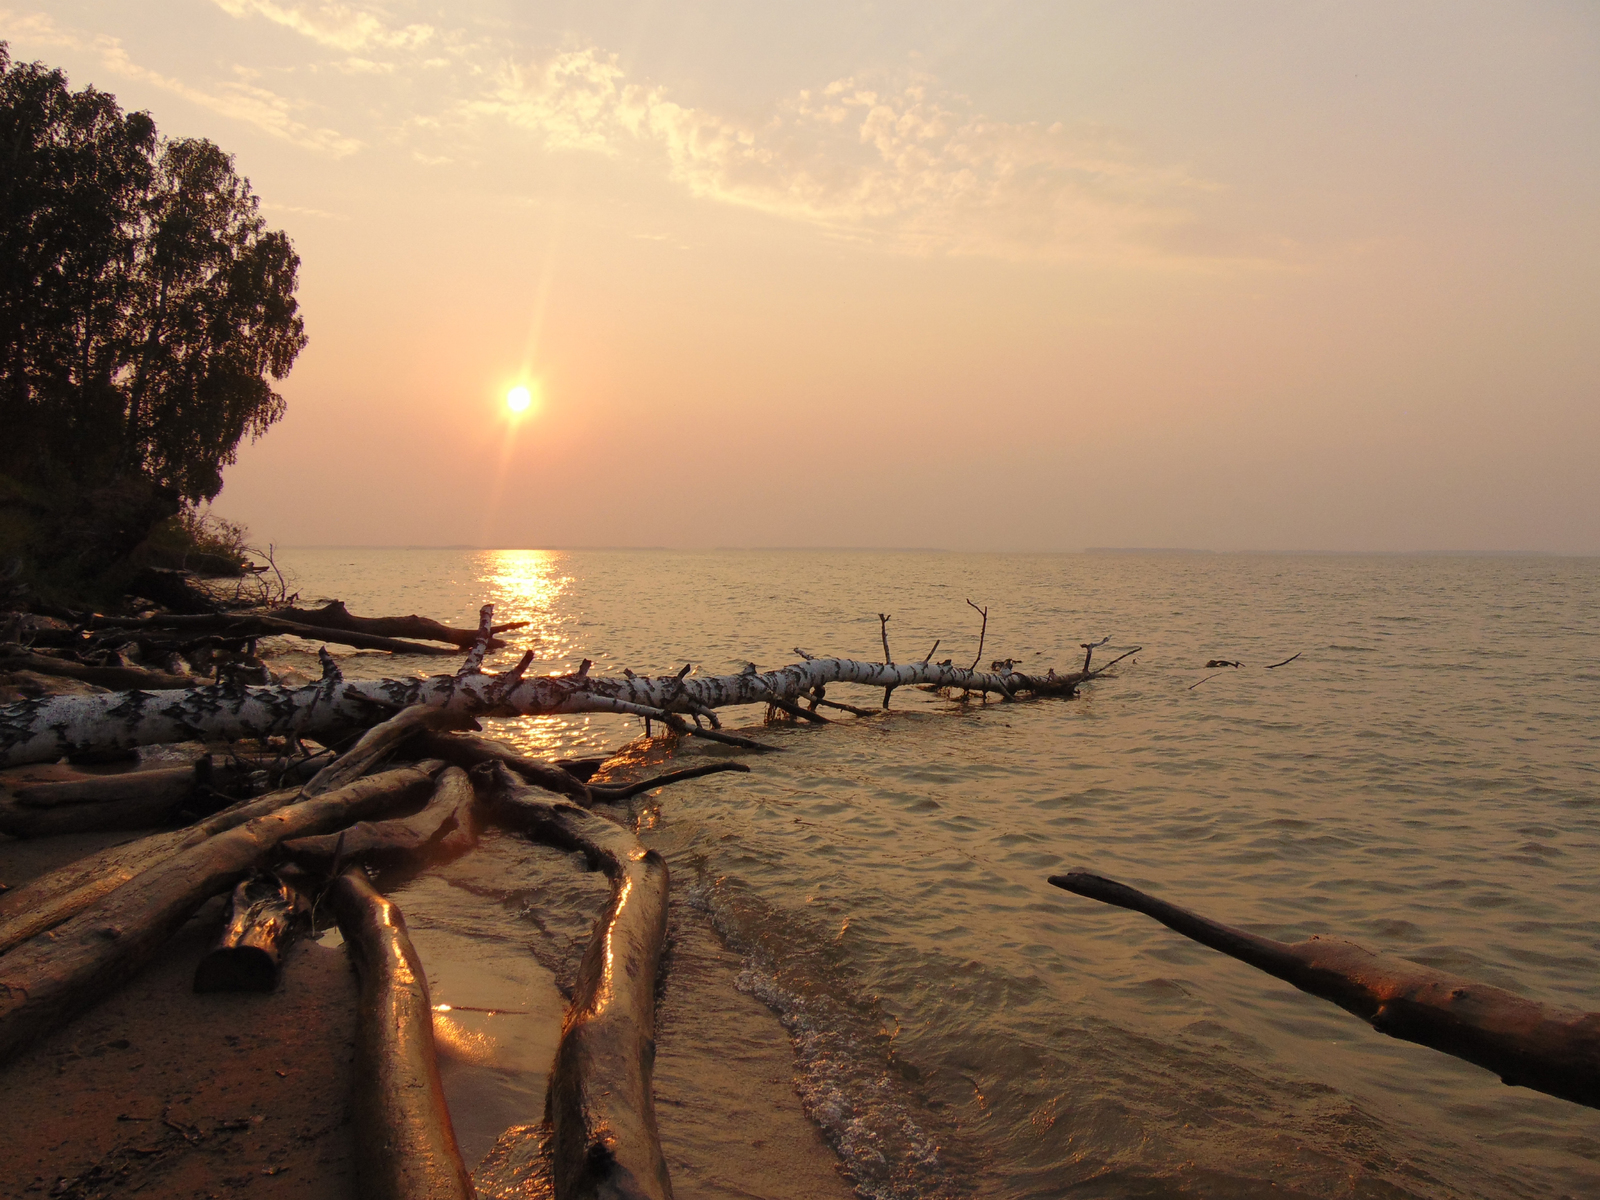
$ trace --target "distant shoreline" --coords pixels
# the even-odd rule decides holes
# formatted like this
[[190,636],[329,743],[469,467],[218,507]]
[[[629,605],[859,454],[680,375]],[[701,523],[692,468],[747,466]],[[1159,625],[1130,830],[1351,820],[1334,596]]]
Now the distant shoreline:
[[466,544],[445,544],[277,543],[277,550],[330,550],[459,551],[467,552],[518,551],[638,553],[651,552],[695,554],[720,553],[804,553],[1068,556],[1200,556],[1442,558],[1535,558],[1572,559],[1595,558],[1600,554],[1541,550],[1376,550],[1218,549],[1171,547],[1091,547],[1065,550],[1029,549],[978,550],[931,547],[815,546],[738,546],[692,547],[589,545],[485,546]]

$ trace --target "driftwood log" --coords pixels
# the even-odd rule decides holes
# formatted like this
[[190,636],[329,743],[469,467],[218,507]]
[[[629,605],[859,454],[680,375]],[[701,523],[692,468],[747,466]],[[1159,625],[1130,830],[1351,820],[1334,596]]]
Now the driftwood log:
[[306,908],[296,892],[275,874],[260,874],[242,881],[235,887],[221,934],[214,945],[197,965],[194,981],[195,992],[243,991],[270,992],[276,989],[280,978],[283,958],[295,936]]
[[274,614],[246,613],[163,615],[151,618],[120,618],[95,615],[83,619],[84,628],[114,632],[133,638],[148,634],[180,634],[190,641],[200,638],[218,638],[231,642],[286,635],[356,648],[414,655],[452,656],[462,652],[458,646],[445,647],[329,625],[306,624]]
[[147,829],[165,823],[200,786],[198,770],[188,767],[129,772],[108,776],[87,776],[73,780],[14,784],[0,793],[0,831],[14,837],[27,838],[97,830]]
[[476,800],[470,780],[462,769],[452,766],[441,772],[427,806],[411,816],[376,822],[360,822],[340,831],[285,842],[284,853],[297,864],[314,872],[327,872],[338,862],[376,866],[415,866],[455,857],[471,848],[477,840]]
[[362,779],[337,791],[289,805],[201,841],[136,874],[100,900],[43,935],[29,939],[0,957],[0,1061],[10,1057],[24,1046],[87,1007],[131,976],[196,909],[213,895],[232,889],[243,876],[260,867],[284,840],[328,831],[423,798],[441,766],[436,760]]
[[51,655],[33,653],[14,648],[0,649],[0,671],[25,670],[72,679],[110,689],[181,689],[203,684],[205,679],[127,666],[98,666],[80,663]]
[[86,856],[0,895],[0,954],[66,921],[104,898],[140,873],[209,838],[280,809],[303,798],[300,788],[282,790],[232,806],[186,828],[157,833]]
[[357,1085],[354,1110],[357,1177],[355,1193],[367,1200],[471,1200],[475,1192],[459,1151],[440,1084],[432,1028],[432,1011],[425,973],[398,908],[374,890],[360,869],[343,874],[332,886],[330,898],[361,987],[355,1062]]
[[304,787],[305,795],[317,795],[341,787],[366,774],[413,737],[426,730],[455,729],[476,726],[471,717],[449,710],[418,705],[408,708],[367,730],[352,747],[319,771]]
[[476,717],[606,712],[677,721],[732,705],[768,703],[773,697],[793,701],[821,686],[844,682],[885,689],[922,684],[1017,697],[1067,696],[1100,672],[1030,675],[1009,668],[996,672],[978,672],[944,663],[882,664],[835,658],[813,658],[778,670],[696,678],[627,676],[622,677],[497,675],[479,672],[408,679],[344,680],[335,674],[304,687],[211,685],[184,690],[45,697],[0,707],[0,766],[53,761],[67,754],[182,741],[290,735],[314,737],[343,729],[368,726],[399,709],[422,704]]
[[1316,937],[1297,943],[1284,943],[1232,928],[1118,882],[1082,870],[1049,877],[1049,883],[1076,894],[1143,913],[1187,937],[1236,958],[1361,1017],[1382,1033],[1431,1047],[1494,1072],[1508,1085],[1527,1087],[1583,1105],[1600,1108],[1600,1014],[1540,1004],[1501,989],[1374,952],[1345,939]]
[[672,1189],[657,1130],[652,1094],[656,983],[665,936],[669,874],[659,853],[645,849],[630,831],[600,815],[528,788],[501,763],[485,769],[492,783],[492,807],[496,819],[544,841],[583,853],[612,880],[611,898],[584,953],[550,1079],[548,1105],[552,1134],[555,1195],[562,1197],[612,1197],[618,1200],[671,1200]]
[[[478,630],[448,627],[434,620],[415,615],[377,618],[358,617],[350,614],[342,601],[333,600],[317,609],[282,608],[273,610],[273,617],[317,629],[363,633],[372,635],[446,642],[464,650],[471,649],[478,637]],[[488,650],[502,649],[508,643],[493,635],[526,627],[530,622],[523,621],[492,625]]]

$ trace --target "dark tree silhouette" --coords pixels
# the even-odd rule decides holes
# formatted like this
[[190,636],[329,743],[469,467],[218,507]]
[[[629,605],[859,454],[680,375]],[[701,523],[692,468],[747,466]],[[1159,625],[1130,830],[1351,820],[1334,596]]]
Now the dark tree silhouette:
[[109,483],[136,476],[176,503],[212,499],[244,436],[258,436],[282,416],[285,403],[269,382],[285,377],[306,339],[294,296],[299,260],[286,234],[266,229],[248,181],[237,175],[232,158],[206,139],[160,139],[148,114],[124,114],[112,96],[91,87],[72,92],[63,73],[38,63],[14,64],[0,42],[0,432],[0,472],[32,482]]

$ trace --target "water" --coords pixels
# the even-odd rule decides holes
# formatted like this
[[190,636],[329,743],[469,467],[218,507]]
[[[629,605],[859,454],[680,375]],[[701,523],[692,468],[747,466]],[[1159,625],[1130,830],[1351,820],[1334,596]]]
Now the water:
[[[1262,934],[1290,940],[1325,932],[1558,1004],[1600,1010],[1600,733],[1600,560],[1529,558],[316,550],[284,556],[303,597],[340,596],[358,613],[418,612],[467,625],[488,599],[552,672],[592,658],[597,672],[732,671],[793,661],[793,648],[878,659],[881,611],[897,658],[973,658],[978,620],[965,598],[991,607],[985,657],[1072,668],[1090,639],[1146,649],[1075,701],[956,706],[917,691],[897,691],[889,716],[761,732],[788,752],[748,759],[755,773],[679,784],[630,810],[673,869],[675,945],[714,947],[676,958],[667,978],[661,1045],[674,1093],[661,1118],[680,1196],[793,1194],[760,1136],[725,1145],[729,1082],[756,1054],[726,1047],[789,1035],[784,1072],[752,1066],[747,1095],[793,1089],[861,1197],[1586,1196],[1600,1194],[1600,1113],[1502,1084],[1484,1070],[1375,1032],[1353,1017],[1136,916],[1049,888],[1047,874],[1083,865]],[[567,856],[502,835],[446,869],[398,888],[438,991],[528,1013],[476,1018],[487,1050],[455,1056],[453,1094],[475,1160],[506,1126],[536,1119],[558,997],[605,889]],[[670,748],[617,717],[508,721],[498,733],[542,754],[629,748],[631,762],[657,762]],[[354,655],[346,672],[437,670],[437,662]],[[728,995],[777,1014],[754,1025]],[[729,727],[760,722],[754,708],[727,715]],[[694,1157],[715,1143],[721,1177]],[[723,752],[691,743],[678,756]],[[1220,656],[1246,665],[1206,671]]]

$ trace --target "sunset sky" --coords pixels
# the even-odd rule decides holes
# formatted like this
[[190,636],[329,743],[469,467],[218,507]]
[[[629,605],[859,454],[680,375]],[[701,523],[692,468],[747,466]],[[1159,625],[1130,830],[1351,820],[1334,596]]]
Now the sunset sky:
[[[0,33],[18,59],[41,59],[155,117],[164,134],[206,136],[236,155],[271,221],[295,239],[310,344],[283,387],[289,415],[231,468],[216,510],[279,544],[850,546],[1052,550],[1107,546],[1354,550],[1497,549],[1600,553],[1600,5],[1575,3],[672,2],[315,4],[281,0],[54,0],[0,8]],[[532,394],[520,416],[505,404],[515,386]]]

